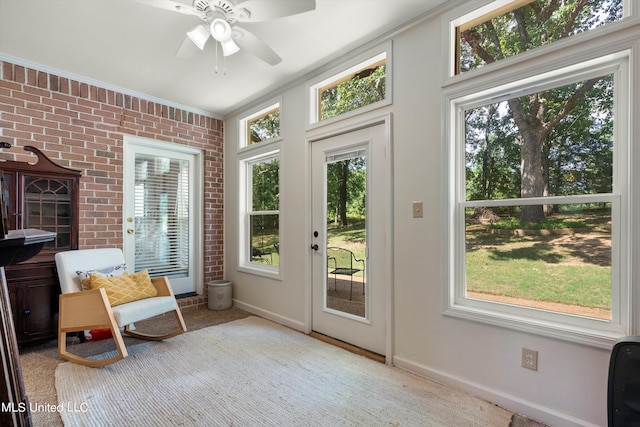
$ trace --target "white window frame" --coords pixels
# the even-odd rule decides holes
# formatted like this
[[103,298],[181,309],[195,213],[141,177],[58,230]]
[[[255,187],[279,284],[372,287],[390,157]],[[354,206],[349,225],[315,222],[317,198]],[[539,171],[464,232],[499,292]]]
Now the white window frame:
[[273,99],[256,107],[251,110],[240,115],[240,118],[238,122],[239,136],[239,145],[238,147],[239,151],[250,149],[258,145],[262,145],[282,140],[282,130],[281,123],[279,123],[279,135],[275,137],[254,144],[250,144],[247,137],[249,122],[256,118],[261,116],[270,111],[277,109],[281,111],[281,106],[282,102],[280,98],[273,100]]
[[[251,242],[250,218],[253,213],[252,205],[252,168],[254,164],[266,162],[275,159],[279,159],[279,185],[281,185],[282,167],[280,142],[263,143],[255,145],[256,149],[245,152],[239,159],[239,177],[238,181],[240,190],[239,203],[240,217],[238,231],[239,250],[238,255],[238,270],[244,272],[272,278],[281,279],[282,257],[277,266],[253,262],[250,254]],[[278,210],[270,211],[260,211],[261,214],[277,214],[281,216],[280,205]],[[282,242],[282,228],[280,227],[278,241]]]
[[632,20],[637,21],[639,8],[634,4],[635,0],[623,0],[623,16],[621,20],[564,39],[558,40],[548,45],[538,47],[515,56],[509,57],[485,66],[456,75],[455,70],[456,54],[456,28],[461,25],[499,9],[508,8],[510,4],[517,4],[522,0],[477,0],[472,2],[466,2],[461,6],[443,15],[442,20],[442,38],[445,42],[443,48],[447,55],[446,59],[443,63],[444,81],[445,85],[468,78],[472,78],[477,74],[491,73],[494,69],[510,65],[527,59],[534,59],[560,47],[570,45],[576,41],[580,40],[584,41],[597,38],[618,27],[623,26],[633,25]]
[[[632,256],[637,245],[631,236],[639,234],[632,221],[631,197],[632,181],[637,183],[640,176],[631,166],[632,150],[631,128],[632,102],[629,95],[633,87],[631,77],[639,43],[626,41],[626,48],[610,42],[590,48],[587,44],[572,43],[574,51],[569,56],[571,64],[567,63],[567,53],[561,49],[533,66],[524,61],[518,66],[495,74],[477,73],[477,77],[461,79],[461,84],[450,86],[444,95],[443,104],[445,125],[443,138],[446,167],[447,197],[445,217],[447,221],[444,242],[446,286],[444,290],[443,313],[447,315],[602,348],[610,348],[614,340],[635,330],[635,296],[633,287]],[[609,194],[528,199],[513,199],[477,202],[466,202],[465,183],[465,169],[464,110],[547,88],[557,87],[610,73],[614,73],[614,114],[615,118],[613,192]],[[476,299],[466,298],[465,281],[465,208],[476,204],[484,206],[501,206],[549,203],[580,203],[590,201],[612,201],[612,321],[607,321]]]
[[[355,56],[350,60],[321,74],[317,77],[307,82],[306,86],[307,102],[307,130],[309,130],[349,118],[392,104],[393,81],[392,74],[392,45],[390,41],[382,45]],[[330,84],[380,61],[381,59],[385,59],[385,78],[386,82],[384,99],[336,116],[323,120],[319,120],[319,112],[318,110],[320,90]]]

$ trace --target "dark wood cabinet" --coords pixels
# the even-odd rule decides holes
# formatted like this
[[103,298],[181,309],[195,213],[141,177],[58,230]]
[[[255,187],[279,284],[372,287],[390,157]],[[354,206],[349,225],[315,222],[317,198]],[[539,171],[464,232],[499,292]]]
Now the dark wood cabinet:
[[60,290],[54,261],[42,262],[30,262],[4,267],[7,280],[7,286],[14,319],[14,325],[18,344],[52,338],[57,335],[58,311],[58,299]]
[[38,159],[36,163],[9,161],[0,163],[3,174],[3,193],[6,205],[6,217],[9,230],[18,229],[35,229],[56,232],[55,239],[46,243],[39,254],[22,263],[5,267],[7,285],[18,345],[57,337],[58,298],[60,288],[54,261],[55,252],[78,248],[79,212],[78,199],[80,171],[59,166],[45,156],[42,152],[32,147],[23,148],[34,153]]

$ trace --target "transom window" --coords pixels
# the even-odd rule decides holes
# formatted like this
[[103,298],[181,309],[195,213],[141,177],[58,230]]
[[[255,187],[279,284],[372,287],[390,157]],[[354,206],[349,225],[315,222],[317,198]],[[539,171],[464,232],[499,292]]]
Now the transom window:
[[562,0],[516,0],[509,2],[493,2],[460,18],[455,21],[455,58],[454,73],[457,74],[508,58],[567,37],[596,28],[621,19],[623,15],[623,0]]
[[240,148],[276,139],[280,136],[280,103],[275,103],[249,115],[240,120],[240,127],[241,131],[240,144]]
[[391,101],[387,84],[389,71],[387,61],[387,52],[385,51],[357,63],[337,73],[331,75],[310,86],[310,124],[324,121],[357,111],[364,111],[365,107],[374,108],[380,105],[385,105]]

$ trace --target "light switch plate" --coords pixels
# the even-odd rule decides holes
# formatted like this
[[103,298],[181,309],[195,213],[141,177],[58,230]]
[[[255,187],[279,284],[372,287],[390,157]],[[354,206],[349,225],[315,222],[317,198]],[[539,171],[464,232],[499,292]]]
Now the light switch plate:
[[412,207],[413,214],[413,218],[422,218],[423,216],[423,202],[413,202]]

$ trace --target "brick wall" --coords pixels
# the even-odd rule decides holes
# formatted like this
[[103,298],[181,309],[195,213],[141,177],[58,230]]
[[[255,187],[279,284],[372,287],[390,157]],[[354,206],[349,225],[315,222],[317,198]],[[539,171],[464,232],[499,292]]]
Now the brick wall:
[[1,61],[0,98],[0,141],[9,142],[14,148],[0,151],[0,158],[23,161],[34,161],[31,156],[20,148],[26,145],[36,146],[59,165],[83,171],[80,186],[80,223],[79,248],[122,247],[123,167],[123,135],[127,134],[182,144],[201,149],[204,154],[204,225],[198,228],[204,233],[204,282],[223,277],[223,124],[220,120],[45,72]]

